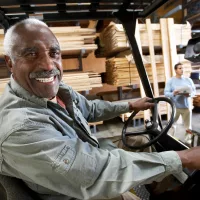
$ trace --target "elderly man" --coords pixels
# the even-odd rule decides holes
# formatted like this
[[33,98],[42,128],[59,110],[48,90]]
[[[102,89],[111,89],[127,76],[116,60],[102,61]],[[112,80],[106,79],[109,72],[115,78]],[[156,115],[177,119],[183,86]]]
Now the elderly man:
[[57,39],[47,26],[41,21],[34,19],[27,19],[16,24],[7,31],[4,42],[6,64],[12,73],[11,78],[0,100],[0,124],[1,128],[0,137],[1,146],[0,161],[0,169],[2,174],[20,178],[43,199],[109,199],[113,198],[118,199],[139,199],[127,192],[134,186],[161,180],[168,175],[181,172],[183,166],[190,168],[200,168],[200,148],[176,152],[172,151],[159,153],[140,153],[128,152],[118,148],[114,145],[110,145],[109,150],[101,149],[101,145],[95,137],[91,136],[87,121],[97,121],[111,118],[128,111],[133,110],[142,110],[150,108],[154,105],[149,102],[149,98],[144,98],[134,103],[113,103],[97,100],[89,101],[66,85],[61,82],[62,76],[61,52]]

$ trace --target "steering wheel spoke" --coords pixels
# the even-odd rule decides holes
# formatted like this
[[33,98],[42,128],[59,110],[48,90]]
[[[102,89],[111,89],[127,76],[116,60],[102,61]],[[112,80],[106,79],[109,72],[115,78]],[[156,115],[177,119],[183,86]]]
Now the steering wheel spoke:
[[135,133],[131,132],[126,132],[125,135],[128,136],[135,136],[147,134],[147,131],[143,131],[139,132],[133,132]]

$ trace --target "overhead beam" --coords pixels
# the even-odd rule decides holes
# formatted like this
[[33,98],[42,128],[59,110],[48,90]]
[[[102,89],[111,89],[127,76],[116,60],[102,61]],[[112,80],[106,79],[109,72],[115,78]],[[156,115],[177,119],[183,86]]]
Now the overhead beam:
[[[43,4],[47,4],[70,3],[99,3],[99,0],[39,0],[41,1],[35,0],[1,0],[0,2],[0,6],[8,6],[19,5],[19,4],[23,5],[27,5],[34,4],[32,5]],[[129,0],[101,0],[101,3],[125,3],[129,2]],[[132,3],[141,5],[141,0],[131,0]],[[145,3],[147,4],[152,2],[152,0],[143,0],[142,3],[145,4]]]
[[152,1],[154,2],[150,5],[143,11],[139,13],[139,17],[144,18],[145,18],[151,14],[164,4],[170,0],[158,0],[156,1]]

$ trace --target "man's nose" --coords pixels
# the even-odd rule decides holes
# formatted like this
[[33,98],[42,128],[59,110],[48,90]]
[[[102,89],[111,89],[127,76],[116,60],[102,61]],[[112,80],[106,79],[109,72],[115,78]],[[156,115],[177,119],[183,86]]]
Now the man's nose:
[[50,71],[55,68],[53,67],[55,66],[53,61],[51,57],[47,54],[43,54],[41,58],[41,62],[40,60],[41,63],[39,64],[40,68],[41,68],[46,71]]

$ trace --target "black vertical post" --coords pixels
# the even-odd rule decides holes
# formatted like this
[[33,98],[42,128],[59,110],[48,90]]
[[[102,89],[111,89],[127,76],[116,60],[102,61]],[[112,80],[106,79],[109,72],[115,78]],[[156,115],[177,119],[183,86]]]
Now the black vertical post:
[[[154,97],[151,85],[144,66],[140,52],[138,46],[135,36],[136,21],[137,17],[137,16],[134,15],[134,13],[127,12],[126,9],[123,8],[116,13],[115,12],[115,16],[121,21],[125,31],[128,38],[132,53],[140,78],[143,85],[146,96],[152,98]],[[158,115],[158,121],[159,125],[161,128],[162,130],[162,125],[160,117]],[[152,113],[153,115],[153,111],[152,109]]]
[[123,93],[122,86],[118,86],[120,87],[117,87],[118,95],[118,100],[122,100],[123,98]]

